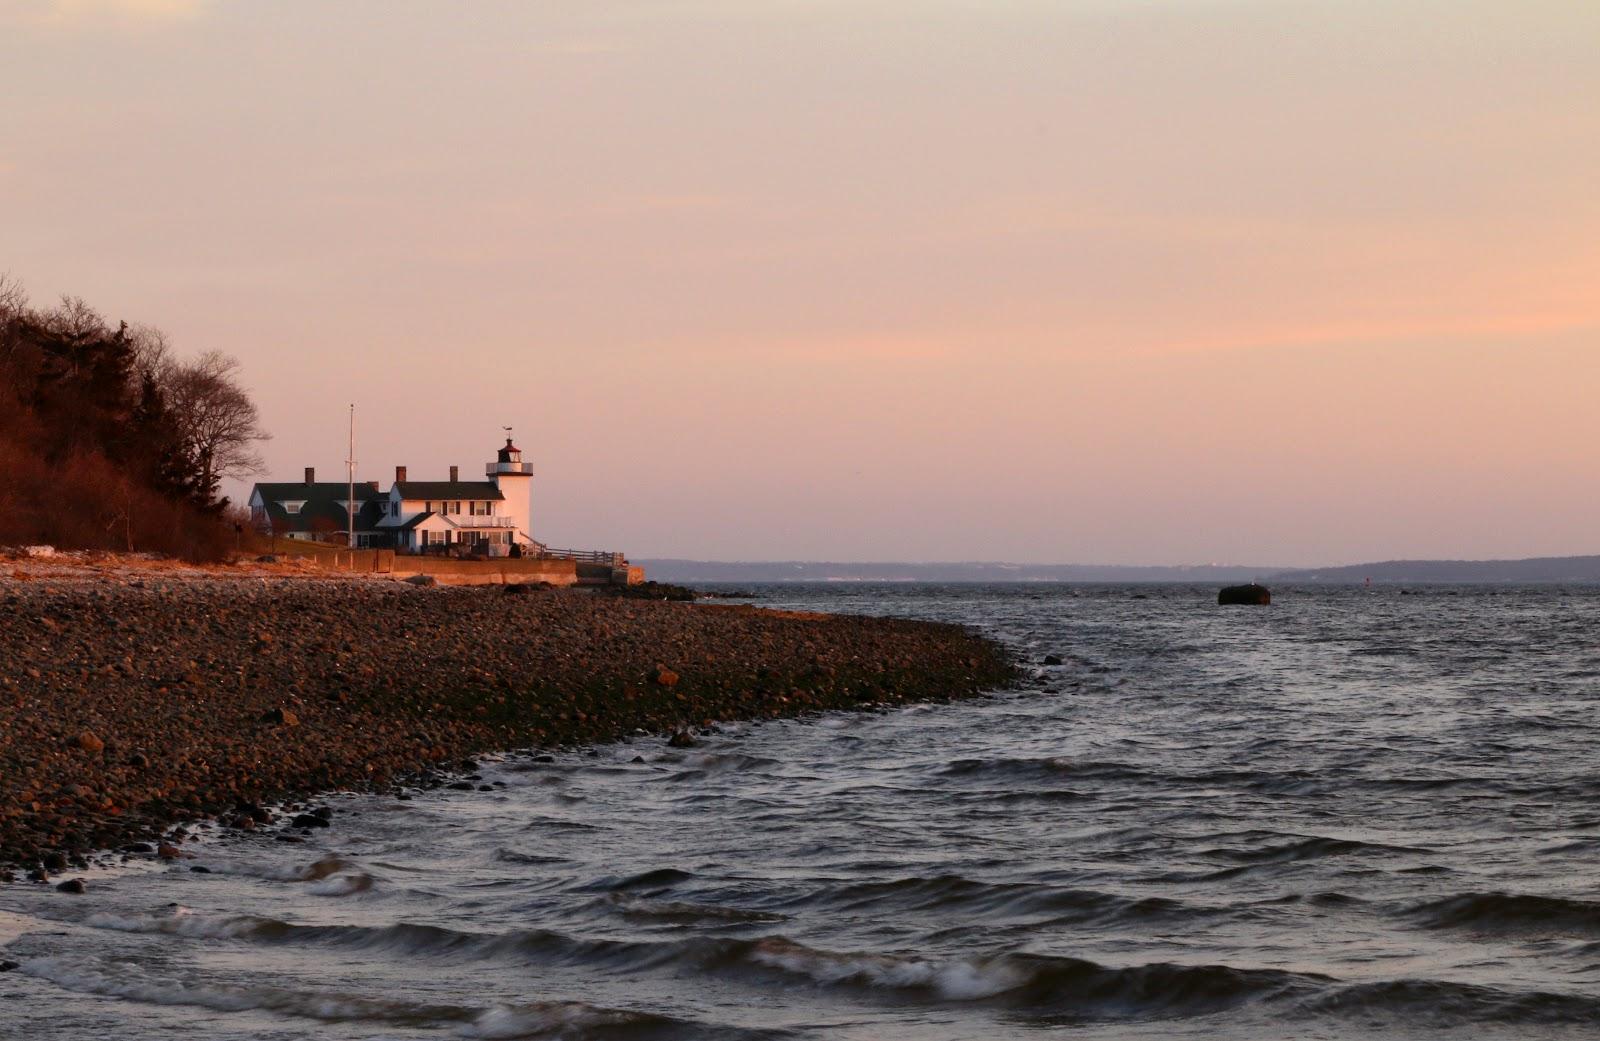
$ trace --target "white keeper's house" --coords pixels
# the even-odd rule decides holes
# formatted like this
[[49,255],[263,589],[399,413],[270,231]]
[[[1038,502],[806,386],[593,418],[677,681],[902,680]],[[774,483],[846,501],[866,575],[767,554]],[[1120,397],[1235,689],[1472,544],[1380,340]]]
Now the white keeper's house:
[[448,480],[410,481],[406,466],[397,466],[393,483],[385,495],[377,481],[354,484],[353,494],[348,482],[316,482],[314,468],[306,468],[304,482],[265,482],[254,485],[249,501],[253,523],[259,530],[292,538],[345,543],[353,510],[355,547],[384,547],[412,553],[432,552],[500,556],[541,556],[546,548],[531,536],[532,469],[509,437],[485,469],[485,481],[462,481],[457,466],[450,466]]

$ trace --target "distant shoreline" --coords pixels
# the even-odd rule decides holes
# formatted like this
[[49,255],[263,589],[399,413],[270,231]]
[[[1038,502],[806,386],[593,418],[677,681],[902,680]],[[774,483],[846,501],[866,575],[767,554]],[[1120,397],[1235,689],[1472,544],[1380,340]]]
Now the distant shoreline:
[[712,561],[660,558],[638,561],[654,579],[667,582],[705,584],[759,584],[805,582],[1089,584],[1234,584],[1254,581],[1285,584],[1392,584],[1600,584],[1600,555],[1479,561],[1402,560],[1319,568],[1287,568],[1275,566],[1213,565],[1193,566],[1041,565],[988,562],[931,563],[782,561],[764,562]]
[[774,718],[820,711],[972,696],[1011,683],[1015,667],[1003,648],[961,627],[934,623],[624,599],[582,592],[418,587],[369,579],[317,580],[316,573],[116,569],[100,576],[58,570],[47,573],[0,567],[0,601],[9,624],[0,628],[0,866],[33,867],[49,853],[78,866],[93,852],[154,840],[173,823],[210,818],[246,828],[251,806],[336,789],[393,790],[408,777],[457,767],[471,755],[519,748],[568,746],[630,739],[639,733],[692,732],[721,720]]

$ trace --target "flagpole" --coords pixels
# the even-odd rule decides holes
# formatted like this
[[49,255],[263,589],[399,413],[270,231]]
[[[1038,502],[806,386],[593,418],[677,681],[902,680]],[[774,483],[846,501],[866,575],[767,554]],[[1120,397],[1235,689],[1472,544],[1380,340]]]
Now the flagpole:
[[355,507],[353,490],[356,463],[355,456],[355,405],[351,402],[349,424],[349,449],[347,459],[347,476],[348,480],[347,497],[347,548],[350,552],[351,567],[354,571],[354,523]]

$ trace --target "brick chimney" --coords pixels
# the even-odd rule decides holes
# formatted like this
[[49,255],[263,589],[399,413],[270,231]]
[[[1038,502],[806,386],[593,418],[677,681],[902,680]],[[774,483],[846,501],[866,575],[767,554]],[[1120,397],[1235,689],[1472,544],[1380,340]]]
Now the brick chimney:
[[450,482],[455,483],[459,481],[459,468],[455,465],[451,465],[449,468],[449,478]]
[[395,478],[396,482],[405,482],[407,479],[407,466],[396,466],[395,471]]
[[315,471],[314,467],[306,467],[304,471],[304,480],[307,485],[311,485],[315,483]]
[[379,482],[375,480],[366,482],[372,491],[379,491],[380,489]]

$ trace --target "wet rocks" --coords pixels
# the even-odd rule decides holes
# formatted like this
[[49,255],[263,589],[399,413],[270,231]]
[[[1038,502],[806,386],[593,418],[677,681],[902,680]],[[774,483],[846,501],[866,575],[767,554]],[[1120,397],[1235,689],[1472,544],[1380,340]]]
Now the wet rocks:
[[327,828],[331,826],[329,818],[313,813],[303,813],[295,816],[290,822],[290,827],[300,829],[308,829]]
[[1042,664],[1049,666],[1059,666],[1065,663],[1061,656],[1053,654],[1047,654],[1042,660]]
[[684,748],[695,747],[699,743],[695,736],[687,731],[675,731],[667,741],[668,746],[674,748]]
[[62,882],[56,886],[56,890],[63,893],[81,895],[87,892],[87,888],[85,883],[80,877]]

